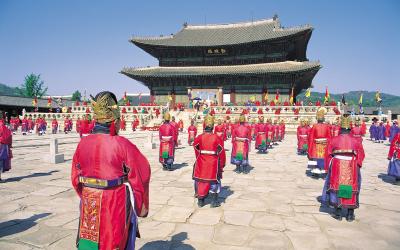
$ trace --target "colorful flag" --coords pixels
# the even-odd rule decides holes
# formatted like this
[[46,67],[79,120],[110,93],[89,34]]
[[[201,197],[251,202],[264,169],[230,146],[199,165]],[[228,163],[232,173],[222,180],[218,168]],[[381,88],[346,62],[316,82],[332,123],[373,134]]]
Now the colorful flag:
[[377,91],[375,95],[375,98],[376,102],[380,104],[382,101],[382,99],[379,91]]
[[265,102],[268,102],[269,99],[268,94],[268,89],[267,92],[265,94],[264,98]]
[[123,98],[124,103],[126,103],[127,99],[127,94],[125,90]]
[[324,100],[325,103],[329,102],[330,98],[330,95],[327,86],[326,89]]
[[275,103],[279,102],[279,100],[280,94],[278,89],[277,88],[276,93],[275,100],[274,101]]
[[138,98],[140,102],[142,95],[142,93],[139,93]]
[[47,107],[51,107],[52,103],[52,98],[49,96],[48,98]]
[[305,97],[308,98],[311,96],[311,88],[308,88],[305,93]]
[[293,105],[294,101],[294,87],[292,87],[292,89],[289,102],[290,102],[290,105]]
[[341,102],[343,105],[347,105],[344,94],[342,94],[342,97]]
[[363,111],[363,105],[362,107],[363,99],[363,93],[361,93],[359,101],[359,113],[361,114],[365,113]]
[[32,105],[36,107],[38,102],[37,99],[37,97],[35,97],[32,101]]
[[168,95],[168,101],[172,101],[173,99],[171,95]]

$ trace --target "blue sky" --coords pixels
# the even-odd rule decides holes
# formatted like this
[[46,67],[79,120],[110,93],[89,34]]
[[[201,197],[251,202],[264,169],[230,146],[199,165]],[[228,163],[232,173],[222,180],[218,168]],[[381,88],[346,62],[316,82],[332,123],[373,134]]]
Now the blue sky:
[[86,91],[94,94],[101,90],[110,90],[121,96],[124,91],[133,92],[148,92],[145,87],[131,79],[118,73],[125,66],[139,66],[156,65],[158,61],[127,41],[132,35],[151,36],[174,33],[181,29],[184,22],[194,24],[235,22],[256,19],[269,18],[277,13],[283,26],[310,24],[315,28],[308,47],[308,59],[319,60],[323,66],[313,82],[316,90],[323,91],[328,85],[330,92],[337,93],[352,90],[374,90],[400,95],[400,75],[396,74],[400,69],[400,1],[288,1],[284,0],[274,1],[214,1],[128,1],[28,0],[0,0],[0,82],[14,86],[21,85],[25,75],[32,72],[40,74],[49,88],[49,94],[71,94],[74,90]]

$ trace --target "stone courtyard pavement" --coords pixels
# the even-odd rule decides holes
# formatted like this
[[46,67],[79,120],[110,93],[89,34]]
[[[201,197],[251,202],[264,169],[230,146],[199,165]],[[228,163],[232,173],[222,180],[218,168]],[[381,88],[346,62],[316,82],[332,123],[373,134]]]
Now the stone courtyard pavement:
[[[253,149],[250,155],[251,164],[253,168],[248,175],[234,173],[232,165],[228,164],[225,169],[221,196],[222,206],[213,210],[209,205],[199,209],[193,196],[192,167],[194,162],[193,149],[185,145],[186,134],[181,135],[183,144],[177,151],[175,169],[171,172],[162,171],[157,157],[158,149],[145,149],[144,145],[147,140],[149,132],[138,132],[127,136],[140,148],[150,161],[152,170],[152,177],[150,187],[150,213],[148,218],[141,219],[139,225],[142,238],[137,240],[137,249],[301,249],[400,249],[400,186],[394,185],[392,179],[386,176],[388,146],[381,144],[375,144],[369,141],[363,141],[367,156],[362,171],[361,208],[356,210],[356,221],[350,223],[345,220],[336,221],[327,213],[328,209],[321,207],[316,198],[321,195],[323,180],[312,178],[306,175],[307,157],[295,155],[296,139],[294,135],[288,135],[285,141],[265,155],[256,154]],[[58,136],[60,144],[59,151],[65,154],[65,163],[55,165],[42,161],[42,154],[48,152],[49,135],[42,137],[31,135],[24,138],[20,135],[14,136],[14,155],[12,171],[2,175],[6,181],[0,184],[0,249],[74,249],[78,222],[78,199],[70,183],[70,167],[72,155],[79,140],[76,134]],[[231,147],[229,142],[227,148]]]

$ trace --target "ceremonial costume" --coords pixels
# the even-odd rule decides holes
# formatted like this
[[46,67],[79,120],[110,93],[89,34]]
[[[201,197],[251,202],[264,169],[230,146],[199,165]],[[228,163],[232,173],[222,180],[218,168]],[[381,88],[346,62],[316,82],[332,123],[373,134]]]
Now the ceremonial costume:
[[340,133],[340,125],[336,124],[332,124],[330,128],[331,128],[331,136],[332,138],[339,135]]
[[170,115],[169,113],[165,113],[164,118],[164,123],[160,126],[159,131],[160,146],[159,155],[159,162],[163,165],[163,169],[166,170],[172,170],[172,166],[174,161],[175,147],[177,139],[176,138],[177,135],[176,131],[176,127],[170,123]]
[[374,141],[375,141],[378,136],[377,133],[378,135],[378,130],[375,120],[371,125],[369,129],[370,137],[371,140]]
[[76,127],[75,125],[76,129],[76,132],[79,133],[80,133],[80,131],[81,121],[79,115],[76,121]]
[[326,159],[326,167],[328,171],[322,195],[322,201],[336,208],[334,218],[341,219],[341,208],[348,208],[348,213],[346,219],[350,221],[354,220],[354,209],[359,207],[359,197],[361,182],[360,168],[361,168],[365,156],[363,147],[361,142],[350,134],[350,122],[348,117],[342,117],[341,122],[342,131],[340,135],[333,138],[328,142],[328,147]]
[[399,133],[400,133],[400,128],[398,127],[398,123],[397,121],[393,121],[393,124],[390,129],[389,141],[392,142],[394,137]]
[[390,149],[388,155],[389,164],[388,169],[388,175],[395,177],[396,181],[400,181],[400,133],[398,133],[392,140],[390,147]]
[[126,124],[125,117],[123,116],[121,116],[120,126],[120,130],[125,131],[126,129]]
[[218,125],[214,127],[214,134],[215,134],[220,137],[220,139],[224,142],[226,139],[226,135],[225,126],[223,125],[221,120],[218,120]]
[[240,124],[234,128],[232,135],[232,144],[231,163],[236,165],[236,172],[241,173],[239,172],[247,173],[247,167],[249,164],[248,153],[249,153],[251,138],[251,132],[248,126],[245,125],[245,118],[242,114],[239,119]]
[[274,127],[271,122],[272,122],[271,119],[267,119],[266,129],[267,139],[267,146],[270,148],[272,148],[272,146],[274,135]]
[[172,116],[172,122],[171,120],[170,125],[172,125],[175,131],[175,137],[174,135],[175,143],[175,147],[179,146],[178,145],[179,130],[179,126],[178,123],[175,122],[175,118],[176,117]]
[[386,130],[384,124],[383,126],[383,122],[380,122],[379,126],[377,127],[377,131],[375,141],[380,142],[378,143],[382,143],[386,140],[385,133]]
[[197,129],[195,125],[194,126],[194,122],[192,119],[191,124],[188,128],[188,144],[191,145],[192,145],[197,135]]
[[80,198],[80,219],[77,241],[77,249],[97,249],[101,250],[118,249],[134,249],[136,236],[138,235],[137,216],[143,217],[147,216],[149,207],[149,193],[150,167],[148,162],[135,145],[125,138],[117,135],[119,120],[119,110],[115,96],[109,92],[100,92],[93,101],[94,111],[97,121],[93,134],[83,138],[78,145],[73,158],[71,173],[72,184]]
[[308,142],[308,166],[312,169],[311,172],[313,174],[324,174],[325,172],[324,168],[326,153],[327,155],[327,146],[331,137],[330,126],[324,122],[324,117],[327,110],[323,107],[318,109],[317,115],[317,119],[318,123],[313,125],[309,133]]
[[386,139],[390,137],[390,129],[391,127],[388,120],[385,126],[385,135]]
[[25,116],[22,121],[21,131],[23,135],[26,135],[29,131],[29,120],[25,117],[27,116]]
[[350,134],[362,143],[363,139],[362,138],[362,128],[360,126],[360,121],[358,120],[356,120],[355,125],[351,130]]
[[58,129],[58,123],[56,118],[53,118],[52,123],[52,134],[56,134]]
[[220,206],[218,199],[218,194],[221,188],[221,182],[223,169],[226,161],[226,157],[222,139],[217,135],[212,133],[214,124],[212,116],[206,116],[205,121],[206,125],[205,132],[197,137],[196,138],[193,144],[196,158],[193,169],[193,175],[192,177],[195,182],[195,192],[198,199],[198,204],[201,208],[204,204],[204,199],[208,196],[209,192],[212,199],[211,207],[216,207]]
[[11,130],[7,128],[5,124],[3,119],[0,119],[0,180],[2,180],[1,177],[1,173],[8,171],[11,169],[11,163],[12,153],[11,149],[12,145],[12,134]]
[[306,126],[305,121],[301,121],[301,124],[298,126],[297,131],[297,138],[298,142],[297,145],[297,150],[298,154],[303,155],[307,154],[308,148],[308,136],[309,128]]
[[265,153],[267,150],[267,126],[264,122],[264,118],[265,117],[261,116],[259,118],[259,122],[260,123],[256,124],[255,132],[256,136],[255,143],[255,149],[259,151],[260,152]]

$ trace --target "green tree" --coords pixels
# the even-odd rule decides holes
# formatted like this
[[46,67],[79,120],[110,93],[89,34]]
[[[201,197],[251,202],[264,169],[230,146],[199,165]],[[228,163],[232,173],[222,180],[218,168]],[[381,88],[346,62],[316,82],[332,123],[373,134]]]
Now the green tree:
[[72,96],[71,100],[74,101],[81,101],[82,96],[80,92],[77,90],[72,94]]
[[40,74],[38,75],[31,73],[25,77],[24,83],[21,86],[21,88],[17,88],[22,96],[29,97],[41,97],[46,94],[48,88],[44,86],[44,82],[40,79]]

